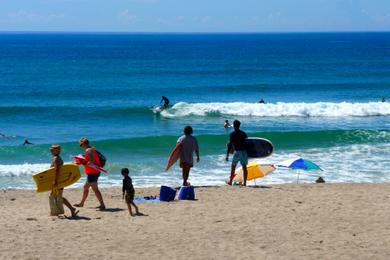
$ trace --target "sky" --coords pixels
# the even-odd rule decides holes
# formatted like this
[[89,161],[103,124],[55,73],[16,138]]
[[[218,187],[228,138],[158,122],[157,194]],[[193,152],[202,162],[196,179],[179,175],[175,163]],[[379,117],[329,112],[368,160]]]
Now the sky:
[[0,31],[59,31],[82,32],[310,32],[339,31],[390,31],[390,0],[0,0]]

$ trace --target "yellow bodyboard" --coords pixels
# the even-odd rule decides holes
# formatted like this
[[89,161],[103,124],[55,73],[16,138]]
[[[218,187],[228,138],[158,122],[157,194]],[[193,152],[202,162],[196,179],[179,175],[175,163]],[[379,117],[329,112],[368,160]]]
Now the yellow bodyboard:
[[57,185],[54,187],[52,185],[54,180],[55,168],[50,168],[46,170],[32,175],[36,185],[36,192],[43,192],[50,191],[54,188],[63,188],[73,184],[79,180],[81,176],[79,168],[77,164],[65,164],[60,167],[59,177],[58,175]]

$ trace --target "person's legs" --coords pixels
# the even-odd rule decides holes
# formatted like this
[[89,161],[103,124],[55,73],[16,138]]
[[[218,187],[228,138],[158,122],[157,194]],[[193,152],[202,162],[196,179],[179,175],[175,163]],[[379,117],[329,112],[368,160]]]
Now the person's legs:
[[91,184],[88,182],[87,181],[84,185],[83,190],[83,194],[81,202],[77,204],[74,204],[74,206],[79,207],[83,207],[86,200],[88,196],[89,192],[89,187],[91,187]]
[[77,215],[78,212],[75,207],[72,206],[67,199],[63,197],[63,203],[68,207],[71,212],[72,217],[73,216]]
[[231,167],[230,178],[228,183],[226,184],[231,185],[232,185],[233,179],[235,175],[236,164],[234,164],[232,163]]
[[129,210],[129,214],[132,216],[134,216],[134,213],[133,215],[131,205],[128,201],[127,203],[128,209]]
[[236,151],[235,150],[232,160],[231,169],[229,182],[226,184],[231,185],[232,185],[233,179],[234,179],[236,166],[238,162],[240,159],[240,153]]
[[189,174],[191,167],[188,165],[184,165],[182,169],[183,185],[183,186],[187,186],[189,175]]
[[139,214],[139,210],[135,203],[134,203],[132,200],[131,205],[133,205],[136,211],[136,214]]
[[100,209],[105,209],[105,205],[100,191],[98,188],[98,183],[96,182],[92,182],[94,183],[90,183],[91,187],[94,192],[96,197],[98,200],[100,204]]
[[245,151],[241,151],[240,154],[240,161],[243,171],[243,175],[244,179],[243,186],[246,186],[247,179],[248,173],[247,169],[248,159],[247,152]]
[[243,173],[244,180],[243,185],[244,186],[246,186],[247,179],[248,173],[247,169],[247,165],[242,165]]

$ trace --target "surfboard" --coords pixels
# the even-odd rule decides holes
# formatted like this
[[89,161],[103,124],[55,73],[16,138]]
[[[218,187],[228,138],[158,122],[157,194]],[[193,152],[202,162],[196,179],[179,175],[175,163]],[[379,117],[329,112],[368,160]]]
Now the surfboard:
[[168,159],[166,166],[165,171],[168,171],[177,161],[180,157],[181,150],[182,148],[182,144],[180,143],[178,143],[174,148],[171,153]]
[[153,113],[156,113],[154,114],[162,112],[165,108],[162,106],[157,106],[153,108],[152,109]]
[[[63,188],[72,185],[80,179],[80,173],[79,168],[77,164],[65,164],[60,167],[60,170],[58,178],[58,182],[55,188]],[[36,192],[41,192],[52,191],[55,171],[55,167],[53,167],[46,170],[32,175],[34,181],[36,185]]]
[[255,158],[262,158],[267,157],[271,155],[274,149],[274,148],[273,144],[269,140],[262,138],[253,137],[249,137],[246,141],[246,149],[248,156],[248,157]]

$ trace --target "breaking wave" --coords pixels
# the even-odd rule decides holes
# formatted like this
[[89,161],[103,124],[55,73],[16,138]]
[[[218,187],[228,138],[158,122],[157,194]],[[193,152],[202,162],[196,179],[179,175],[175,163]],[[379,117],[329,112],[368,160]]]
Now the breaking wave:
[[362,117],[385,116],[390,116],[390,103],[380,102],[355,103],[343,102],[337,103],[327,102],[305,103],[286,103],[282,102],[265,104],[240,102],[224,103],[189,103],[181,102],[176,104],[171,108],[162,112],[161,115],[168,118],[173,118],[193,116],[205,117],[209,116],[211,117],[228,115],[233,116],[264,117]]

